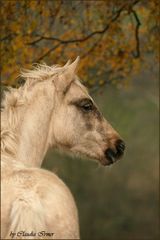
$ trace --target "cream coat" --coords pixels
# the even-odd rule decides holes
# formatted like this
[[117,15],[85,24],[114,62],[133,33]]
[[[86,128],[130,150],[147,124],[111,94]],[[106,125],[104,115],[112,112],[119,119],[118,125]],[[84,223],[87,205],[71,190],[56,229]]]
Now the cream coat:
[[21,75],[26,79],[26,84],[18,89],[11,89],[6,93],[2,104],[3,108],[1,118],[1,169],[2,173],[1,190],[1,239],[78,239],[80,239],[79,226],[77,209],[71,193],[65,184],[52,172],[47,171],[40,168],[43,160],[48,148],[59,148],[67,150],[72,153],[82,154],[98,160],[104,165],[106,159],[104,153],[105,149],[110,146],[114,146],[114,142],[120,137],[115,131],[97,110],[91,115],[82,113],[75,105],[82,99],[89,99],[93,102],[86,89],[79,81],[75,74],[78,58],[71,65],[69,62],[63,67],[56,66],[50,67],[46,65],[39,65],[31,71],[23,71]]

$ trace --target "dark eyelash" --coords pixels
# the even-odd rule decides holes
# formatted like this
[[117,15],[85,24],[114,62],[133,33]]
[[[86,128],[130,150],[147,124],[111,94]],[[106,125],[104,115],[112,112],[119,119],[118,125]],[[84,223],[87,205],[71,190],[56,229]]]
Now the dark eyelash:
[[93,110],[94,108],[93,102],[89,99],[82,99],[80,100],[75,102],[74,105],[75,105],[79,108],[85,112],[89,112]]
[[92,111],[93,109],[93,105],[89,104],[86,104],[81,107],[83,110],[83,111],[88,112]]

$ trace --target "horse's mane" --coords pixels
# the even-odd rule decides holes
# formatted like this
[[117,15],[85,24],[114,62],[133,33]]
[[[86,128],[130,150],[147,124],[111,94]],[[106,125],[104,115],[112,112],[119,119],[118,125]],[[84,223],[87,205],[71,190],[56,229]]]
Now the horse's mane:
[[28,99],[28,91],[31,87],[36,85],[36,83],[44,81],[54,77],[57,74],[63,74],[65,68],[68,64],[68,62],[65,66],[61,67],[57,65],[52,66],[48,66],[45,64],[36,64],[33,68],[32,70],[27,70],[25,69],[21,71],[20,76],[21,78],[25,79],[25,84],[16,89],[10,87],[3,93],[3,97],[1,105],[1,153],[12,155],[14,157],[16,154],[16,147],[18,143],[18,128],[23,114],[21,114],[25,111],[26,105],[26,103]]
[[66,66],[62,67],[61,67],[58,65],[49,66],[44,63],[45,64],[36,64],[34,65],[32,70],[24,69],[21,70],[21,72],[20,76],[25,79],[32,79],[32,81],[42,81],[48,79],[58,73],[63,73],[64,67]]

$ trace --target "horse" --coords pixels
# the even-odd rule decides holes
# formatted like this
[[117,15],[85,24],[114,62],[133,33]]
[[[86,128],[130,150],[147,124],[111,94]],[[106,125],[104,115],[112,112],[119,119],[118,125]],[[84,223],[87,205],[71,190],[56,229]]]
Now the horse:
[[68,61],[64,66],[57,65],[49,66],[45,64],[37,64],[30,70],[23,69],[19,75],[26,80],[24,84],[18,88],[10,88],[4,93],[4,97],[2,101],[1,120],[1,228],[1,239],[80,239],[78,212],[74,199],[70,191],[63,181],[55,174],[52,172],[41,168],[43,160],[49,148],[55,148],[62,149],[70,153],[83,155],[98,161],[104,166],[112,164],[122,156],[125,148],[124,142],[119,135],[106,120],[89,94],[86,88],[81,82],[77,74],[78,58],[73,62]]

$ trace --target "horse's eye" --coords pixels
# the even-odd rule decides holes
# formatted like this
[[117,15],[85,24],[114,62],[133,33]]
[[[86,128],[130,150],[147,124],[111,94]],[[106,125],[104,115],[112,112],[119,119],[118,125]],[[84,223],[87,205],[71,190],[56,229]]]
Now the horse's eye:
[[71,102],[71,104],[75,105],[79,109],[85,112],[89,112],[94,110],[94,106],[93,102],[89,99],[82,99],[75,101]]
[[93,103],[92,102],[89,102],[82,104],[81,107],[85,112],[88,112],[93,110]]

